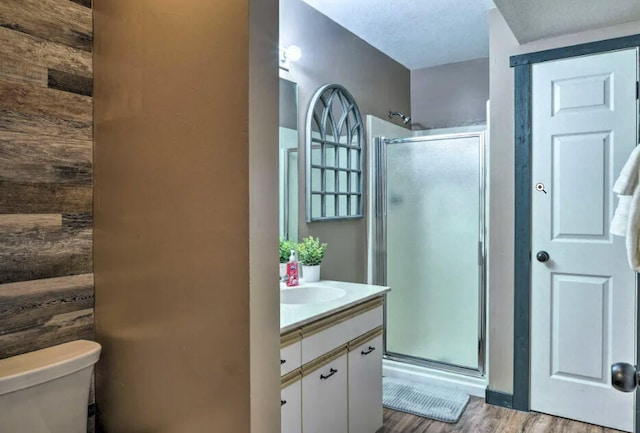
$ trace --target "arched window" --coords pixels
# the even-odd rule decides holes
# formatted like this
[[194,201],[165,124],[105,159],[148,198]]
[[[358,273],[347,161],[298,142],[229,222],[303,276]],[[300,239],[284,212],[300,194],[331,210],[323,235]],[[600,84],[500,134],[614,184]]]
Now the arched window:
[[364,128],[359,110],[353,97],[344,87],[334,84],[329,84],[318,89],[311,101],[307,115],[306,136],[306,222],[330,220],[363,218],[363,193],[364,175],[363,171],[364,151]]

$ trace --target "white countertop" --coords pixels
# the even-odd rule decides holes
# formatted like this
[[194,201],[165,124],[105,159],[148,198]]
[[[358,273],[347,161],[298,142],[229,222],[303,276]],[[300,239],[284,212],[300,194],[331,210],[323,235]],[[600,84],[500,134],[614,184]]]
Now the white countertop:
[[[381,295],[391,290],[389,287],[373,285],[323,280],[318,282],[306,284],[303,279],[301,284],[296,287],[315,286],[327,286],[341,289],[345,291],[345,295],[333,301],[311,304],[280,304],[280,331],[283,333],[352,306]],[[293,289],[297,287],[289,288],[282,284],[280,285],[282,291]]]

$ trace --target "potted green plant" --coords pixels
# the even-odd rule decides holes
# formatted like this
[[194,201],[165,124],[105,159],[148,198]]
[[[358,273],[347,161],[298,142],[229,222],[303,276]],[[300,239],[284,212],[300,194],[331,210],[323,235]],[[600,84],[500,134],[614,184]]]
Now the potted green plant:
[[320,280],[320,265],[325,255],[327,244],[325,243],[320,243],[319,238],[310,237],[305,238],[298,245],[299,260],[302,266],[302,276],[305,282],[316,282]]
[[279,241],[279,271],[280,279],[283,280],[286,276],[286,271],[287,265],[286,265],[289,260],[292,250],[296,250],[297,244],[293,241],[280,238]]

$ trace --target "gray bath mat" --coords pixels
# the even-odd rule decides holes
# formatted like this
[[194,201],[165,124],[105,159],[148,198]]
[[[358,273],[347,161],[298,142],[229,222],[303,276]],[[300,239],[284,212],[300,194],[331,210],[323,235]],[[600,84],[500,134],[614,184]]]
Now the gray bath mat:
[[460,418],[470,399],[468,395],[456,389],[430,384],[411,382],[395,378],[383,377],[383,406],[395,410],[448,423],[456,423]]

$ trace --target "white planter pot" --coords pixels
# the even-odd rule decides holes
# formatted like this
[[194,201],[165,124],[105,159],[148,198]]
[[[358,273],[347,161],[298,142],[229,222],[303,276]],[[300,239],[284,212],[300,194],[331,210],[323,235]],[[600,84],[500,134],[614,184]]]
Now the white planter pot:
[[279,266],[279,271],[280,281],[284,281],[286,280],[287,272],[287,263],[280,263]]
[[320,265],[312,266],[308,266],[302,265],[302,277],[305,283],[316,282],[320,281]]

